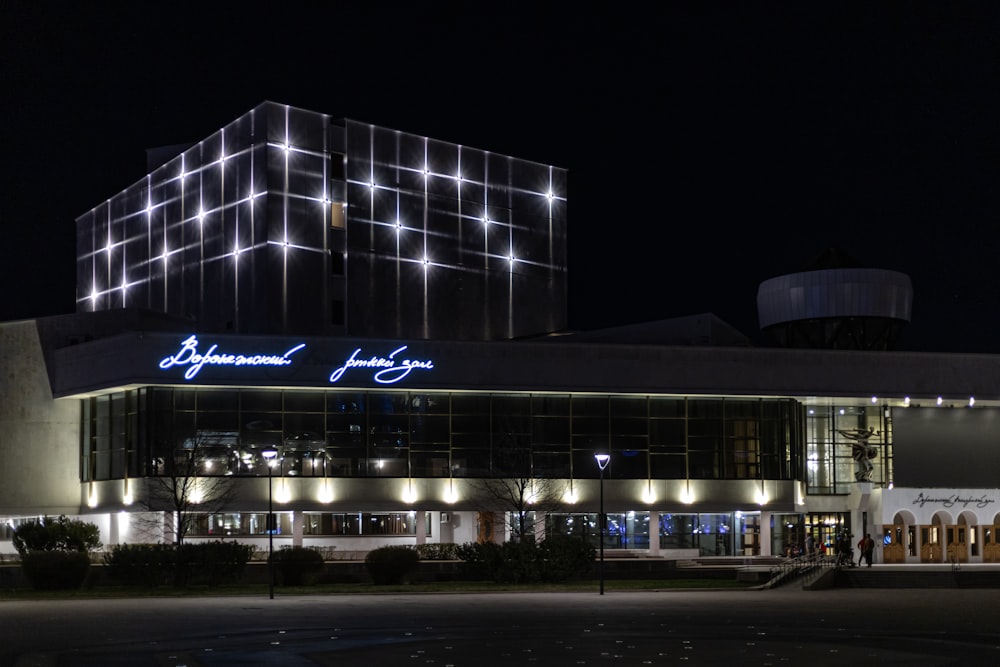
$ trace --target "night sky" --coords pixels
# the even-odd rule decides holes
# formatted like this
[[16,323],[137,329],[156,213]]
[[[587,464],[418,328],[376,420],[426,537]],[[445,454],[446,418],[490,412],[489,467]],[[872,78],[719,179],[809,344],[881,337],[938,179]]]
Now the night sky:
[[4,0],[0,5],[0,289],[0,321],[73,312],[76,217],[145,175],[145,149],[200,140],[265,99],[567,168],[569,178],[570,326],[591,328],[711,312],[759,342],[755,295],[761,280],[802,269],[828,248],[838,248],[862,265],[906,272],[914,283],[913,319],[902,345],[914,350],[1000,353],[1000,257],[1000,6],[995,3],[861,4],[849,10],[836,3],[663,3],[650,13],[631,3],[601,3],[601,11],[581,9],[584,3],[538,3],[491,13],[480,2],[458,11],[453,3],[47,2]]

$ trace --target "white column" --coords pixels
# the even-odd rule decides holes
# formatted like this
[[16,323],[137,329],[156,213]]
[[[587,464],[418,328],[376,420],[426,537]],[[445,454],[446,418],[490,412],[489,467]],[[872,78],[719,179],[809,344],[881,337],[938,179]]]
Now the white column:
[[771,544],[771,512],[762,510],[760,514],[760,540],[761,544],[760,553],[761,556],[768,556],[772,555]]
[[533,533],[535,542],[538,543],[542,542],[545,538],[545,534],[546,512],[542,511],[535,511],[534,516]]
[[426,543],[426,511],[420,510],[415,511],[415,517],[416,545],[422,545]]
[[292,546],[301,547],[303,544],[304,522],[304,513],[292,511],[290,519],[292,526]]
[[648,556],[655,558],[660,557],[659,523],[660,513],[652,509],[649,513],[649,543]]

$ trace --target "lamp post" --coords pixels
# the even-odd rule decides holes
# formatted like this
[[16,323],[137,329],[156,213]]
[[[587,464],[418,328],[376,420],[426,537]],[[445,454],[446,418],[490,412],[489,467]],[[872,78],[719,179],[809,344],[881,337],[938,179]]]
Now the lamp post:
[[274,524],[272,486],[272,472],[273,460],[277,455],[277,449],[269,448],[262,451],[261,453],[265,460],[268,468],[268,512],[266,524],[267,528],[269,545],[268,554],[268,568],[269,598],[274,599],[274,574],[273,551],[273,540]]
[[606,524],[606,520],[604,512],[604,471],[610,461],[610,455],[606,453],[598,453],[594,455],[600,470],[600,495],[599,518],[600,531],[599,562],[600,596],[604,594],[604,537]]

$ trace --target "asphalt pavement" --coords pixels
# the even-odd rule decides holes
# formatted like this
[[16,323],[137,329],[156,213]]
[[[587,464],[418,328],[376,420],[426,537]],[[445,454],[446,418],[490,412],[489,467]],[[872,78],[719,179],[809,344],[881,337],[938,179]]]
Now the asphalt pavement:
[[586,593],[495,593],[296,596],[162,598],[49,601],[0,601],[0,667],[246,667],[276,665],[299,667],[425,665],[448,667],[505,665],[811,665],[905,665],[909,667],[1000,664],[1000,615],[996,590],[892,589],[804,591],[796,585],[770,590],[718,590]]

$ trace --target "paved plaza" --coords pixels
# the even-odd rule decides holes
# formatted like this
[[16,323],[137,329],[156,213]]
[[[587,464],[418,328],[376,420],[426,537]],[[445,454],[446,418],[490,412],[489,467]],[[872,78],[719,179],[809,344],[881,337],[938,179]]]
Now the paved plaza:
[[297,667],[417,665],[451,666],[518,665],[840,665],[1000,665],[1000,619],[995,590],[846,590],[808,591],[792,586],[771,590],[569,593],[419,594],[248,597],[156,598],[118,600],[0,601],[0,665],[7,667],[200,667],[286,665]]

